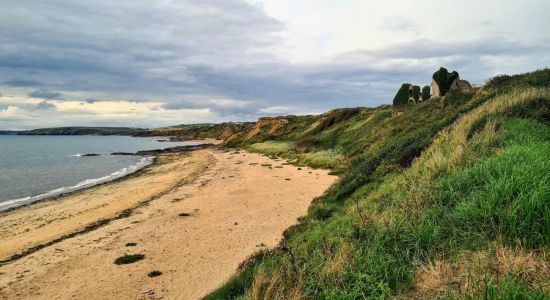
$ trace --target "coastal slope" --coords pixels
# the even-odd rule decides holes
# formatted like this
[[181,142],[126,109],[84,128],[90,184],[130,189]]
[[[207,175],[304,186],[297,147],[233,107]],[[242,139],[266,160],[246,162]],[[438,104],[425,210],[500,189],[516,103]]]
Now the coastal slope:
[[235,277],[209,295],[206,299],[345,299],[388,298],[545,299],[550,291],[550,265],[547,254],[550,243],[550,154],[550,68],[529,73],[510,76],[504,75],[490,79],[483,87],[448,92],[444,97],[434,97],[420,103],[372,108],[340,109],[317,116],[263,118],[252,128],[227,139],[225,144],[310,165],[334,167],[343,177],[328,192],[312,204],[307,215],[288,233],[282,246],[249,262]]

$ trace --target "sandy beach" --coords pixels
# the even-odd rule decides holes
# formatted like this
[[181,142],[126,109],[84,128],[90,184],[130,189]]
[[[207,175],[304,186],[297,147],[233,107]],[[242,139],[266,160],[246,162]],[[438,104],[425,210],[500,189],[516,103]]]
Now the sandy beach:
[[[298,217],[305,214],[312,200],[323,193],[337,178],[326,171],[294,166],[256,154],[241,152],[214,150],[200,150],[192,152],[160,155],[155,164],[136,175],[121,180],[85,190],[59,199],[39,203],[0,215],[0,260],[6,261],[0,265],[0,298],[7,299],[198,299],[221,284],[233,274],[240,263],[259,249],[277,246],[285,229],[296,223]],[[113,260],[125,254],[144,254],[144,259],[128,265],[115,265]],[[155,270],[162,272],[161,276],[151,278],[146,275]]]

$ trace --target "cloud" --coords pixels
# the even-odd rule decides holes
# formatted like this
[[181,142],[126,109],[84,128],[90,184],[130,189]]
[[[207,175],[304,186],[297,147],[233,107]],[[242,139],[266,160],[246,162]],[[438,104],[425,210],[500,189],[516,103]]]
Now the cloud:
[[50,99],[57,99],[61,98],[62,95],[63,94],[55,91],[51,91],[43,89],[38,89],[40,90],[36,90],[29,93],[28,96],[33,98]]
[[[520,1],[506,0],[497,14],[489,1],[466,0],[462,6],[451,6],[435,0],[403,1],[398,5],[392,2],[376,2],[368,0],[329,1],[319,0],[235,0],[125,1],[88,0],[74,1],[64,0],[26,1],[4,0],[0,12],[0,88],[9,95],[74,103],[72,110],[65,110],[61,102],[43,101],[41,106],[57,109],[35,111],[36,99],[31,99],[22,113],[31,116],[36,128],[52,123],[51,118],[85,124],[90,114],[102,115],[93,122],[106,121],[103,125],[160,124],[212,120],[251,120],[266,114],[290,114],[318,112],[344,106],[373,106],[389,103],[401,82],[429,83],[431,74],[440,66],[458,70],[465,79],[478,83],[495,74],[523,72],[550,65],[550,42],[546,32],[548,1],[536,1],[527,7]],[[131,100],[147,108],[146,120],[137,108],[118,108],[116,115],[112,110],[94,111],[122,100]]]
[[38,87],[43,85],[43,84],[37,81],[32,80],[20,79],[10,79],[12,80],[5,81],[2,83],[8,86],[15,87]]
[[404,32],[402,31],[409,32],[418,33],[421,29],[419,25],[415,22],[405,17],[399,16],[387,16],[384,20],[381,26],[381,29],[393,31]]
[[16,106],[12,106],[10,105],[5,108],[1,109],[0,110],[0,124],[3,122],[9,122],[18,121],[24,119],[22,114],[23,110]]
[[44,100],[40,102],[34,107],[34,109],[39,110],[43,110],[52,109],[56,107],[54,104],[47,102],[47,100]]
[[201,100],[183,100],[167,103],[163,105],[163,108],[169,110],[196,109],[207,109],[213,113],[220,116],[228,116],[226,115],[237,116],[240,118],[254,118],[260,111],[263,106],[259,103],[250,101],[244,101],[228,99],[203,99]]

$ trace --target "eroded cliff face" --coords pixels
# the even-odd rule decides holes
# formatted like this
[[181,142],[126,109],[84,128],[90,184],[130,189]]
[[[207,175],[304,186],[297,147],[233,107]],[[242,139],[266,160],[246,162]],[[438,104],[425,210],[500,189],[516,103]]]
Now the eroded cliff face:
[[282,116],[280,117],[262,117],[256,122],[251,126],[242,130],[234,132],[225,138],[224,143],[229,144],[240,143],[238,144],[246,143],[249,141],[253,141],[262,140],[264,137],[277,135],[280,130],[284,127],[290,123],[292,119],[299,118],[295,116]]
[[315,116],[310,115],[302,116],[293,116],[265,117],[259,118],[255,124],[243,130],[237,132],[225,139],[224,144],[232,146],[241,146],[253,143],[280,139],[291,140],[303,138],[309,135],[313,135],[330,128],[335,125],[347,120],[361,113],[364,108],[346,108],[342,109],[337,109]]
[[274,118],[266,117],[261,117],[247,134],[246,137],[251,138],[261,133],[272,134],[282,127],[288,124],[289,120],[285,117],[272,117]]

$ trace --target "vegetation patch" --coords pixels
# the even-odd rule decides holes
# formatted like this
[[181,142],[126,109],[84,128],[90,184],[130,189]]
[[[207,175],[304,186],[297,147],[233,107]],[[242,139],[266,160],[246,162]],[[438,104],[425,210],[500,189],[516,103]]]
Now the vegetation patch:
[[146,275],[149,277],[157,277],[163,274],[161,271],[155,270],[150,272]]
[[114,264],[121,265],[126,264],[130,264],[141,260],[145,258],[146,257],[142,254],[129,254],[131,255],[126,254],[122,256],[121,256],[116,259],[115,258]]
[[248,151],[252,152],[261,153],[270,156],[274,155],[277,156],[287,151],[291,148],[293,144],[289,142],[269,141],[265,141],[267,142],[257,143],[252,145],[247,148]]

